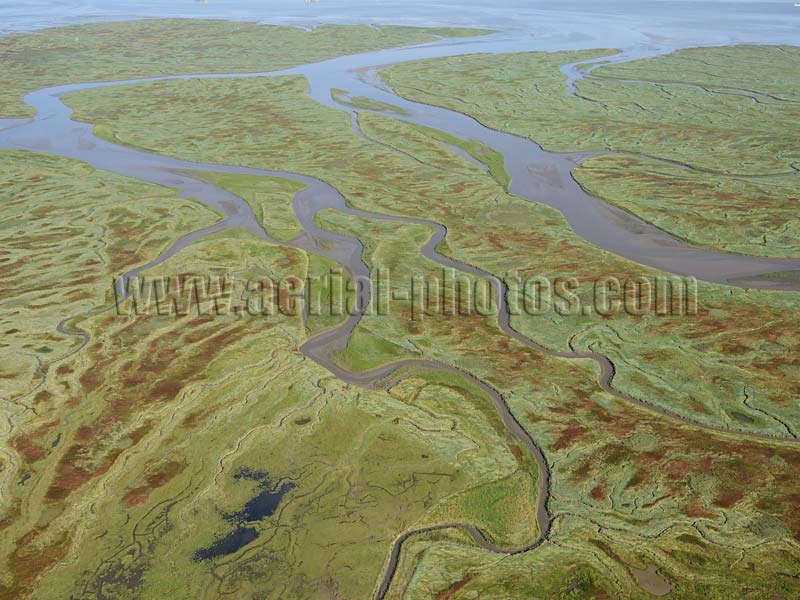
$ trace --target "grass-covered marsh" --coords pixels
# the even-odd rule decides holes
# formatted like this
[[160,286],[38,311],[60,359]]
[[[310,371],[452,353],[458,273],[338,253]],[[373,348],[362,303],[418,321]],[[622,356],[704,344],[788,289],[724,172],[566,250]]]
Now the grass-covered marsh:
[[[320,105],[304,95],[308,85],[302,77],[273,78],[160,82],[126,87],[122,90],[100,89],[71,94],[66,99],[80,118],[92,118],[131,145],[199,161],[229,163],[268,169],[275,166],[320,178],[337,188],[354,208],[427,219],[446,225],[448,234],[440,251],[501,277],[512,271],[524,276],[575,277],[579,281],[578,298],[591,305],[594,281],[600,276],[627,279],[643,276],[651,278],[662,274],[599,250],[574,234],[554,209],[509,195],[494,177],[417,128],[382,115],[360,114],[361,128],[376,144],[354,135],[349,114]],[[635,316],[622,311],[609,317],[595,313],[523,315],[512,318],[512,325],[536,341],[555,349],[595,349],[609,355],[618,364],[616,386],[672,411],[707,423],[784,434],[800,416],[786,396],[797,391],[785,374],[798,369],[793,351],[800,339],[795,322],[796,295],[699,284],[700,312],[693,317]],[[403,338],[385,337],[380,347],[397,357],[418,352]],[[366,242],[390,245],[387,236],[398,226],[363,223],[376,232],[358,236]],[[401,255],[416,257],[413,245],[401,252],[396,244],[381,254],[380,262],[397,263]],[[424,244],[432,232],[424,227],[413,228],[415,244]],[[181,133],[187,126],[193,132],[189,138]],[[374,352],[358,360],[373,360]]]
[[460,37],[491,33],[487,30],[448,28],[429,28],[396,26],[322,25],[309,32],[290,26],[259,25],[252,23],[187,19],[164,19],[90,24],[44,29],[36,33],[0,36],[0,62],[3,66],[4,81],[0,99],[0,118],[30,116],[32,110],[21,101],[24,94],[43,87],[69,83],[128,79],[163,75],[220,72],[254,72],[284,69],[295,65],[328,59],[341,55],[438,40],[441,36]]
[[[337,323],[280,313],[266,316],[121,317],[109,312],[80,322],[91,338],[85,349],[52,368],[32,411],[7,405],[15,434],[2,459],[7,494],[2,516],[3,595],[62,598],[70,595],[155,598],[235,597],[367,597],[375,592],[394,540],[417,527],[450,521],[472,522],[499,544],[521,544],[535,538],[535,486],[541,475],[504,428],[486,395],[464,378],[450,373],[412,371],[384,390],[347,386],[296,350],[310,335]],[[800,454],[794,445],[712,432],[640,409],[601,390],[595,362],[551,358],[504,335],[492,315],[409,317],[413,307],[400,297],[389,316],[363,319],[338,362],[357,371],[417,356],[456,366],[500,391],[517,420],[541,447],[549,467],[549,511],[554,523],[548,540],[532,552],[507,557],[484,551],[457,528],[411,536],[404,544],[389,597],[490,597],[647,598],[640,571],[656,570],[676,598],[795,597],[800,529]],[[488,271],[578,277],[586,298],[598,273],[624,278],[657,273],[598,250],[574,235],[555,210],[507,195],[496,159],[491,174],[440,142],[483,155],[486,151],[435,132],[362,112],[359,125],[372,143],[355,135],[349,115],[313,103],[301,76],[270,79],[166,82],[85,92],[67,97],[82,119],[97,123],[99,133],[131,145],[184,158],[292,171],[317,177],[337,187],[356,208],[434,220],[448,227],[440,252]],[[700,314],[686,317],[546,313],[515,317],[511,324],[531,338],[555,349],[598,350],[615,360],[617,387],[677,414],[711,425],[789,436],[797,423],[797,295],[700,285]],[[151,271],[151,275],[216,271],[257,278],[322,273],[333,265],[302,252],[265,243],[242,231],[225,231],[196,242]],[[397,292],[408,278],[441,271],[418,252],[433,232],[428,225],[380,221],[323,210],[317,225],[362,239],[368,266],[391,268]],[[290,210],[293,187],[280,180],[234,178],[215,181],[248,201],[267,230],[288,238],[298,229]],[[177,215],[165,214],[156,221],[159,228],[178,228]],[[26,182],[25,194],[36,194],[47,177]],[[80,184],[103,188],[87,172]],[[58,185],[78,185],[63,176]]]
[[[488,126],[535,140],[547,150],[628,152],[645,156],[603,156],[591,159],[574,174],[583,188],[690,242],[728,251],[761,256],[798,256],[798,221],[793,209],[800,197],[800,177],[770,177],[799,172],[800,158],[795,141],[800,133],[800,100],[788,74],[800,68],[800,50],[796,47],[735,46],[684,50],[655,58],[601,66],[576,83],[576,95],[568,95],[566,77],[558,69],[563,65],[613,54],[611,50],[464,56],[400,64],[381,71],[385,79],[402,96],[469,114]],[[649,156],[684,164],[683,168],[648,161]]]

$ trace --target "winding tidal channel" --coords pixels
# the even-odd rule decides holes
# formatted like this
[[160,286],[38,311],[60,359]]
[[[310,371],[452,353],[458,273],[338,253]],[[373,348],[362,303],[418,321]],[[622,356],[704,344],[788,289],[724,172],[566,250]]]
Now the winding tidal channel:
[[[370,270],[363,260],[363,244],[354,237],[328,232],[314,225],[315,214],[329,208],[360,217],[426,225],[434,232],[420,252],[431,261],[489,280],[493,286],[500,328],[509,336],[535,350],[558,358],[595,361],[601,369],[599,384],[606,392],[638,407],[691,426],[742,437],[797,443],[800,439],[753,432],[734,431],[693,421],[615,389],[613,382],[615,367],[608,357],[595,352],[559,352],[543,347],[512,328],[505,284],[491,274],[439,254],[436,249],[448,233],[443,225],[426,220],[379,214],[352,209],[338,191],[321,180],[296,173],[184,161],[117,145],[93,136],[92,125],[70,120],[71,109],[62,102],[62,96],[73,91],[170,79],[262,77],[293,74],[305,75],[311,84],[311,96],[320,103],[353,113],[355,109],[335,102],[330,92],[334,88],[399,107],[404,114],[384,113],[388,116],[441,130],[463,139],[475,139],[502,154],[512,182],[509,191],[527,200],[545,203],[561,211],[574,231],[593,244],[644,265],[725,285],[747,280],[747,287],[792,289],[793,279],[759,278],[768,272],[800,270],[799,259],[752,258],[693,247],[617,208],[586,194],[572,178],[571,171],[591,153],[560,154],[544,152],[535,142],[488,128],[462,113],[408,101],[389,90],[373,75],[377,67],[424,58],[484,52],[530,51],[530,39],[487,38],[449,40],[340,58],[280,71],[244,74],[212,74],[160,77],[114,82],[73,84],[47,88],[28,94],[24,100],[38,112],[33,119],[0,122],[0,148],[37,151],[81,160],[98,168],[151,183],[179,189],[182,197],[193,198],[225,215],[222,221],[178,239],[160,257],[125,274],[123,281],[165,260],[203,236],[229,228],[243,228],[270,243],[299,249],[334,259],[360,282],[369,281]],[[450,372],[474,383],[490,398],[508,430],[529,452],[538,465],[537,537],[520,548],[497,547],[470,523],[446,523],[407,531],[395,540],[375,596],[384,598],[397,567],[404,541],[417,533],[452,528],[464,529],[478,545],[490,551],[509,554],[525,552],[538,546],[549,534],[551,523],[548,508],[550,475],[548,464],[540,448],[515,418],[502,395],[495,388],[456,367],[428,360],[408,360],[386,365],[368,372],[351,372],[334,363],[335,352],[345,348],[371,297],[369,283],[359,287],[357,309],[342,325],[313,336],[299,350],[342,380],[358,386],[390,388],[410,369],[431,369]],[[234,173],[283,177],[306,185],[293,199],[294,212],[305,231],[289,243],[271,239],[244,200],[195,176],[194,172]],[[576,65],[563,68],[570,82],[580,75]],[[638,58],[648,53],[628,52],[625,59]],[[65,328],[66,319],[58,326],[62,333],[72,333]],[[88,344],[88,333],[77,334]],[[355,115],[353,128],[360,133]]]

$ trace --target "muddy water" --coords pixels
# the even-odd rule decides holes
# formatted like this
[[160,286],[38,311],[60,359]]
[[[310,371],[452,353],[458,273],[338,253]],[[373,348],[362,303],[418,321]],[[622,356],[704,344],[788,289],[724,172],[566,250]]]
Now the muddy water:
[[[397,106],[406,114],[383,113],[393,118],[420,124],[448,132],[460,138],[478,140],[503,155],[506,169],[513,180],[509,191],[527,200],[545,203],[560,211],[577,234],[601,248],[650,267],[711,282],[733,285],[746,278],[749,287],[768,289],[799,289],[796,281],[778,278],[758,278],[761,274],[800,270],[800,259],[779,259],[748,257],[694,247],[620,209],[587,194],[572,177],[572,169],[597,152],[564,154],[546,152],[533,141],[490,129],[464,114],[406,100],[375,84],[375,79],[348,67],[344,60],[329,61],[324,69],[313,65],[302,69],[312,83],[312,97],[324,104],[340,107],[330,97],[329,90],[333,81],[356,96],[362,96]],[[625,57],[638,58],[641,54],[630,52]]]
[[[70,121],[70,109],[63,104],[60,96],[71,91],[146,81],[68,85],[32,92],[25,100],[38,111],[34,119],[0,123],[0,148],[32,150],[74,158],[112,172],[177,189],[182,197],[192,197],[225,215],[221,222],[178,239],[162,256],[125,274],[128,278],[163,261],[200,238],[228,228],[242,228],[271,243],[305,250],[330,258],[348,269],[358,279],[367,282],[370,272],[362,257],[363,246],[359,239],[322,230],[314,224],[314,215],[327,207],[359,217],[420,224],[430,227],[433,234],[421,252],[437,264],[488,279],[492,283],[500,327],[505,333],[534,349],[560,358],[595,361],[601,368],[600,384],[608,393],[652,411],[710,431],[728,431],[675,416],[663,409],[620,393],[613,386],[614,366],[608,358],[598,353],[554,352],[531,341],[510,326],[505,284],[487,273],[439,254],[435,249],[448,233],[442,225],[425,220],[377,214],[351,209],[337,190],[320,180],[300,174],[225,165],[197,163],[146,153],[95,138],[90,125]],[[483,41],[460,41],[454,44],[434,44],[343,58],[276,73],[249,74],[254,77],[296,72],[306,75],[312,83],[312,96],[324,104],[335,105],[329,94],[331,86],[402,107],[408,114],[392,116],[444,130],[459,137],[476,139],[503,153],[513,179],[512,191],[530,200],[546,202],[562,211],[578,234],[611,251],[652,266],[716,281],[726,281],[732,277],[757,277],[759,273],[800,269],[800,262],[754,259],[694,249],[584,194],[571,178],[570,171],[584,157],[546,153],[531,141],[488,129],[470,118],[454,112],[410,102],[360,78],[357,69],[409,59],[487,50]],[[549,534],[549,467],[539,447],[514,417],[501,394],[482,381],[455,367],[427,360],[402,361],[367,372],[348,372],[333,361],[336,351],[345,348],[362,315],[358,309],[340,326],[312,337],[300,348],[303,353],[343,380],[359,386],[388,387],[408,368],[442,369],[472,381],[487,394],[511,434],[525,446],[539,467],[536,517],[538,534],[528,545],[520,548],[500,548],[490,543],[477,529],[467,524],[444,524],[436,528],[463,527],[483,548],[506,553],[524,552],[538,545]],[[203,181],[196,173],[201,171],[278,176],[303,183],[306,187],[294,197],[293,206],[304,233],[286,244],[273,239],[265,232],[245,202],[223,189]],[[402,543],[413,531],[396,540],[379,592],[385,593],[393,575]],[[358,308],[365,309],[372,293],[368,283],[360,287]],[[735,432],[742,436],[766,439],[786,439],[759,433]],[[497,45],[494,49],[525,49],[517,42]],[[194,77],[239,77],[243,75],[203,75]],[[356,118],[353,127],[360,134]]]
[[648,569],[642,569],[631,567],[630,569],[640,587],[649,594],[656,596],[664,596],[671,592],[674,586],[669,580],[659,575],[657,566],[650,566]]
[[[585,193],[572,176],[572,170],[595,152],[566,154],[545,152],[533,141],[488,128],[464,114],[406,100],[364,74],[375,66],[425,58],[482,52],[524,51],[530,44],[528,40],[504,36],[460,40],[392,49],[339,58],[277,72],[248,74],[219,74],[148,78],[133,81],[67,85],[33,92],[26,97],[26,102],[40,111],[35,120],[0,131],[0,147],[20,147],[65,155],[84,160],[104,169],[126,171],[132,176],[149,181],[159,169],[180,167],[179,162],[154,156],[132,172],[129,157],[115,145],[98,143],[87,127],[70,121],[60,97],[71,91],[168,79],[249,77],[288,74],[303,74],[310,80],[312,97],[320,103],[354,113],[353,109],[337,103],[331,96],[331,88],[345,89],[352,96],[361,96],[403,108],[404,114],[386,113],[390,117],[443,130],[460,138],[477,140],[504,155],[505,166],[512,179],[510,191],[527,200],[545,203],[560,211],[576,233],[601,248],[650,267],[707,281],[732,285],[747,281],[747,286],[768,289],[800,289],[794,277],[759,278],[767,273],[800,271],[800,260],[749,257],[693,247],[626,212]],[[628,51],[621,56],[628,60],[659,53],[652,49]],[[230,198],[219,199],[214,192],[199,200],[217,208],[220,202],[230,202]],[[574,63],[566,70],[572,79],[581,75],[580,63]],[[245,213],[230,216],[250,223],[252,215]],[[196,194],[204,194],[204,188],[193,186]],[[619,62],[620,55],[610,59]]]

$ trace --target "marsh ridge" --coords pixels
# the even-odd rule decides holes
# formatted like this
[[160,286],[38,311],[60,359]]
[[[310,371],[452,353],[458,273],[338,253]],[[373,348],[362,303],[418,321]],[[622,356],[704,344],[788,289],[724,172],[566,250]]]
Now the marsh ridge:
[[[310,95],[324,104],[354,112],[331,99],[331,85],[358,95],[400,106],[407,114],[390,116],[446,131],[458,137],[476,139],[503,154],[512,179],[511,191],[532,201],[543,201],[560,209],[577,233],[594,242],[596,236],[584,235],[587,218],[602,230],[599,246],[649,265],[665,269],[664,260],[675,262],[674,272],[708,278],[688,267],[694,264],[715,264],[724,279],[800,267],[800,261],[750,258],[692,248],[658,230],[641,233],[645,224],[630,217],[623,221],[612,207],[585,194],[570,176],[576,164],[574,156],[548,153],[529,140],[489,129],[466,115],[408,101],[387,91],[364,83],[354,73],[353,68],[439,55],[472,53],[486,48],[460,40],[455,46],[438,43],[341,58],[281,71],[250,74],[213,74],[157,77],[126,81],[74,84],[43,89],[27,95],[24,100],[37,111],[36,117],[0,131],[0,147],[38,151],[81,160],[96,167],[147,182],[179,189],[181,197],[193,198],[225,215],[222,221],[182,237],[157,259],[126,272],[122,281],[160,263],[203,236],[229,228],[242,228],[272,244],[299,249],[333,259],[361,281],[369,281],[370,270],[363,260],[364,245],[357,238],[320,229],[313,221],[318,211],[329,208],[358,217],[423,225],[434,231],[420,252],[433,262],[491,281],[498,310],[498,326],[509,336],[532,349],[557,358],[594,361],[600,368],[599,386],[609,394],[654,413],[704,430],[747,438],[796,443],[798,439],[756,432],[732,430],[695,421],[626,394],[613,387],[615,368],[608,356],[595,352],[553,351],[533,341],[511,327],[505,283],[490,273],[439,254],[436,249],[448,233],[444,225],[427,220],[374,213],[350,208],[339,191],[321,180],[298,173],[186,161],[121,146],[95,137],[91,124],[74,122],[61,97],[71,91],[172,79],[254,77],[287,74],[306,74],[313,87]],[[457,367],[430,360],[415,359],[396,362],[365,372],[350,372],[334,362],[336,352],[345,348],[362,315],[357,311],[338,326],[310,337],[300,348],[302,353],[348,383],[369,387],[384,387],[405,368],[420,368],[447,371],[472,382],[490,397],[508,432],[525,446],[539,467],[536,512],[538,536],[522,548],[504,548],[494,545],[473,525],[458,523],[443,524],[410,530],[395,540],[379,590],[379,597],[385,595],[397,566],[402,545],[414,533],[457,527],[465,529],[480,546],[499,553],[520,553],[538,546],[549,533],[551,521],[548,511],[550,472],[542,450],[514,417],[501,393],[484,381]],[[270,237],[241,198],[196,176],[196,172],[231,173],[280,177],[303,183],[306,187],[294,196],[293,209],[305,233],[286,243]],[[368,284],[359,290],[359,306],[365,311],[372,293]],[[68,331],[66,319],[59,324],[60,332],[80,336],[87,343],[88,333]],[[632,242],[602,244],[609,232]]]

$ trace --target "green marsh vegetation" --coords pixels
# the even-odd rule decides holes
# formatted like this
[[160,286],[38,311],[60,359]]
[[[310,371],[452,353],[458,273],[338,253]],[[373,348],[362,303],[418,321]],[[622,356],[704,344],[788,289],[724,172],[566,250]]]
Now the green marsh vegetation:
[[[602,156],[589,159],[574,175],[585,189],[690,242],[728,251],[760,256],[797,256],[800,223],[793,211],[800,196],[800,177],[770,177],[799,172],[800,160],[796,142],[800,120],[800,97],[790,75],[800,64],[799,48],[737,46],[686,50],[655,58],[601,66],[576,83],[576,97],[566,94],[566,78],[558,69],[565,64],[614,54],[612,50],[472,56],[428,60],[392,66],[382,72],[386,80],[398,93],[411,99],[467,113],[489,126],[530,138],[552,151],[604,151],[640,153],[644,156]],[[654,163],[647,156],[676,161],[690,168]]]
[[[187,598],[234,589],[242,593],[288,590],[300,595],[324,596],[332,584],[346,597],[368,596],[393,539],[451,498],[498,483],[509,498],[521,494],[520,507],[532,501],[527,480],[508,486],[520,466],[501,435],[473,415],[447,414],[465,402],[489,404],[469,390],[455,392],[456,382],[416,380],[420,400],[353,388],[336,380],[296,351],[308,333],[299,316],[250,319],[234,316],[189,315],[185,318],[117,315],[114,311],[80,318],[88,310],[111,305],[110,276],[152,259],[183,234],[215,222],[220,217],[192,201],[172,198],[173,191],[111,175],[72,160],[16,152],[3,154],[2,170],[8,185],[3,220],[13,237],[3,256],[8,325],[25,323],[25,331],[4,330],[4,389],[10,438],[1,463],[5,488],[14,491],[2,504],[0,596],[58,598],[72,594],[117,597]],[[212,271],[250,278],[323,274],[335,266],[329,260],[269,245],[244,232],[229,231],[202,239],[144,275],[153,276]],[[216,184],[242,195],[275,238],[290,239],[297,231],[290,200],[299,187],[284,179],[211,176]],[[236,474],[264,469],[273,485],[293,484],[277,511],[244,524],[257,535],[233,559],[197,561],[197,552],[229,537],[234,529],[224,515],[238,514],[254,499],[255,487]],[[519,533],[494,512],[504,508],[467,506],[458,513],[497,537]],[[64,314],[75,315],[70,328],[88,334],[89,344],[77,354],[68,354],[82,340],[54,331]],[[308,319],[311,332],[332,326],[339,321],[324,315]],[[41,374],[44,378],[35,395],[21,396]],[[444,395],[446,408],[433,413],[437,395]],[[34,352],[46,355],[40,369]]]
[[360,96],[354,97],[344,90],[334,88],[331,91],[331,97],[338,103],[355,108],[360,108],[366,110],[385,112],[389,112],[402,115],[407,113],[404,110],[396,106],[369,98]]
[[84,163],[47,155],[3,150],[0,154],[0,171],[4,184],[0,197],[5,238],[0,260],[3,311],[0,326],[2,332],[0,394],[6,398],[20,396],[34,390],[41,378],[35,371],[39,362],[46,365],[73,351],[81,343],[79,338],[58,333],[55,328],[65,316],[78,315],[104,306],[114,299],[106,296],[112,279],[160,254],[182,235],[216,222],[221,217],[197,202],[173,198],[174,190],[144,183],[96,170]]
[[292,180],[276,177],[236,174],[206,173],[201,175],[202,180],[212,183],[247,201],[256,218],[268,235],[279,241],[290,241],[302,232],[302,228],[291,208],[293,196],[306,187],[302,184]]
[[[485,164],[490,174],[502,188],[507,189],[510,182],[509,177],[504,168],[504,159],[502,155],[476,140],[465,140],[445,132],[417,124],[377,118],[373,115],[368,114],[361,117],[362,131],[369,136],[371,131],[375,132],[377,139],[387,140],[391,138],[396,146],[410,145],[414,155],[419,157],[428,164],[434,164],[438,157],[442,156],[442,152],[432,152],[425,156],[420,156],[421,149],[426,145],[430,146],[432,139],[459,148],[481,163]],[[458,168],[464,169],[463,161],[459,161]]]
[[578,182],[590,193],[632,213],[677,237],[692,243],[736,253],[758,256],[800,256],[800,225],[795,208],[800,197],[800,180],[796,177],[773,177],[763,178],[725,177],[681,168],[631,156],[604,156],[591,159],[575,172]]
[[[350,598],[368,596],[394,538],[409,527],[452,511],[501,538],[520,534],[516,522],[503,517],[506,505],[480,506],[457,499],[494,486],[524,509],[532,500],[527,479],[515,474],[522,468],[487,398],[457,377],[417,373],[390,392],[356,389],[339,381],[296,351],[308,334],[299,315],[275,314],[262,318],[238,317],[235,308],[225,314],[176,316],[99,314],[80,321],[91,340],[82,351],[44,366],[48,377],[33,400],[3,406],[15,427],[2,463],[6,485],[14,492],[3,502],[3,575],[0,589],[5,597],[62,598],[71,594],[155,598],[264,592],[323,597],[331,585]],[[141,209],[138,260],[145,261],[160,251],[159,236],[176,235],[178,226],[201,226],[216,216],[189,201],[168,198],[170,192],[96,172],[76,161],[29,155],[25,172],[7,171],[25,184],[15,198],[28,198],[35,217],[27,229],[48,225],[42,218],[75,214],[68,233],[81,240],[86,258],[107,258],[105,245],[86,243],[101,225],[82,221],[87,206],[123,240],[129,237],[106,212],[125,224]],[[241,278],[304,276],[311,260],[304,252],[270,245],[243,231],[231,230],[205,237],[144,274],[150,276],[216,271]],[[263,473],[269,487],[288,489],[274,511],[234,526],[229,518],[250,506],[260,488],[239,473]],[[197,561],[197,552],[229,537],[237,526],[253,530],[255,537],[230,556]],[[119,194],[148,193],[141,201],[112,206],[108,192],[114,184]],[[108,290],[106,285],[80,286],[94,306],[104,304]],[[37,264],[41,275],[64,273],[60,264]],[[87,308],[77,301],[52,313]],[[6,273],[9,282],[24,283],[21,273]],[[60,199],[56,192],[70,190],[74,198]],[[33,306],[20,308],[26,316],[38,314]],[[53,314],[43,330],[56,328]]]
[[[517,596],[521,594],[601,596],[621,591],[630,597],[645,596],[631,569],[657,565],[680,597],[724,596],[734,590],[795,590],[796,582],[783,574],[797,559],[793,538],[797,533],[794,467],[800,459],[796,451],[780,444],[714,434],[659,417],[616,400],[598,389],[594,364],[549,358],[504,337],[491,317],[408,319],[410,308],[401,301],[390,317],[362,321],[341,361],[351,368],[365,369],[401,358],[422,356],[457,365],[501,390],[515,415],[542,447],[552,467],[550,511],[555,517],[551,540],[534,552],[500,560],[452,531],[415,536],[405,545],[396,583],[389,595],[453,592]],[[511,270],[554,277],[573,276],[588,283],[600,273],[623,278],[657,273],[595,249],[573,234],[555,210],[510,196],[492,176],[438,143],[436,136],[380,115],[359,114],[362,130],[382,145],[371,144],[354,136],[348,114],[317,105],[307,98],[302,77],[276,79],[156,83],[125,88],[123,103],[103,89],[67,97],[79,116],[105,126],[126,143],[192,159],[268,168],[275,166],[322,178],[338,188],[355,208],[433,220],[449,228],[441,252],[499,275]],[[615,386],[679,414],[707,423],[787,435],[784,423],[796,423],[791,374],[797,370],[796,296],[700,284],[701,312],[694,317],[547,315],[514,317],[514,327],[551,348],[595,349],[608,354],[618,365]],[[426,226],[360,219],[326,210],[318,216],[318,225],[362,238],[368,264],[423,276],[440,269],[417,252],[433,232]],[[505,494],[509,515],[473,513],[497,539],[508,539],[507,524],[527,510],[518,475],[501,482],[460,495],[433,514],[453,516],[476,509]],[[169,111],[182,114],[180,128],[191,130],[194,142],[183,137]],[[195,102],[198,97],[216,106],[213,116]],[[577,292],[586,299],[592,290],[586,285]],[[751,422],[739,421],[734,413],[747,415]],[[686,540],[702,539],[704,547]]]
[[[53,369],[33,411],[20,412],[2,470],[14,493],[3,506],[4,595],[62,598],[70,594],[152,598],[266,594],[311,597],[368,597],[375,589],[394,538],[416,526],[452,520],[472,522],[501,544],[533,539],[536,472],[506,433],[486,396],[452,374],[414,372],[388,390],[359,390],[336,379],[295,350],[309,335],[299,315],[262,318],[125,318],[106,313],[80,322],[91,335],[89,346]],[[551,469],[552,536],[533,552],[506,558],[483,550],[455,529],[411,537],[405,545],[390,597],[647,597],[631,569],[655,567],[675,585],[673,597],[794,596],[799,590],[791,573],[798,560],[798,451],[785,445],[715,434],[677,423],[621,402],[599,389],[595,364],[547,357],[504,336],[491,316],[408,318],[411,307],[401,299],[387,318],[362,320],[341,362],[353,368],[368,368],[403,357],[427,357],[459,366],[502,392],[517,419],[542,447]],[[315,176],[335,185],[355,208],[433,220],[449,228],[441,252],[500,275],[511,269],[552,276],[649,275],[653,272],[597,250],[573,235],[556,211],[508,195],[502,182],[441,144],[442,135],[376,115],[360,114],[363,132],[383,145],[375,145],[354,136],[348,115],[313,103],[300,76],[271,80],[175,81],[80,93],[67,98],[80,117],[98,124],[98,132],[135,146],[190,159],[289,170]],[[599,349],[619,365],[615,386],[697,420],[786,435],[780,421],[796,422],[791,401],[797,353],[796,296],[703,285],[700,316],[681,319],[547,315],[514,318],[515,327],[552,348]],[[151,271],[153,275],[216,269],[249,277],[321,273],[331,265],[295,250],[272,246],[244,232],[228,231],[200,240]],[[441,271],[418,253],[433,231],[427,226],[362,219],[326,210],[316,222],[327,229],[359,235],[370,267],[389,267],[403,279]],[[289,183],[260,178],[215,181],[246,198],[267,229],[288,237],[295,231]],[[265,472],[272,487],[294,484],[271,514],[235,526],[224,516],[241,513],[260,488],[241,472]],[[240,525],[254,531],[256,538],[224,558],[195,561],[196,552],[228,538]],[[153,221],[154,233],[181,226],[171,211]],[[33,178],[19,194],[36,194],[49,179]],[[105,191],[106,185],[79,171],[82,186]],[[68,190],[79,183],[62,175],[57,181]],[[738,422],[732,412],[746,414],[753,422]],[[315,321],[312,332],[334,323]],[[94,303],[108,290],[98,287]]]
[[0,97],[0,118],[32,116],[31,109],[21,101],[24,94],[45,87],[68,83],[128,79],[164,75],[218,72],[253,72],[284,69],[295,65],[384,48],[433,41],[445,34],[450,37],[481,35],[490,31],[473,29],[451,29],[390,26],[322,25],[307,33],[296,27],[259,25],[251,23],[187,19],[163,19],[78,25],[41,30],[35,34],[7,35],[0,37],[0,62],[3,66],[4,83]]
[[[229,163],[264,168],[280,164],[286,169],[321,178],[340,190],[354,208],[428,219],[445,225],[449,231],[441,252],[500,276],[517,271],[521,276],[576,277],[581,285],[576,291],[583,304],[591,304],[594,280],[600,275],[625,279],[660,275],[654,271],[598,250],[573,234],[555,210],[511,196],[489,174],[411,126],[382,115],[360,114],[361,128],[378,146],[355,136],[347,113],[320,106],[305,96],[306,82],[301,76],[269,79],[174,81],[128,86],[123,90],[98,89],[66,96],[79,119],[91,116],[128,144],[193,160]],[[618,387],[679,414],[708,423],[786,435],[800,415],[787,397],[799,391],[785,375],[797,369],[794,350],[800,342],[794,318],[796,295],[700,284],[701,311],[696,317],[680,317],[580,314],[519,315],[511,323],[530,338],[554,349],[595,349],[609,355],[619,367],[616,377]],[[384,336],[383,349],[407,346],[402,338]],[[193,140],[182,136],[170,110],[181,115],[181,126],[190,127]],[[421,226],[414,235],[419,245],[426,242],[431,232]],[[382,254],[381,262],[396,256],[393,249]],[[382,235],[396,225],[381,224]],[[406,255],[411,261],[417,253],[410,248]],[[250,131],[248,136],[235,135],[236,131]],[[747,415],[744,422],[733,413]]]

